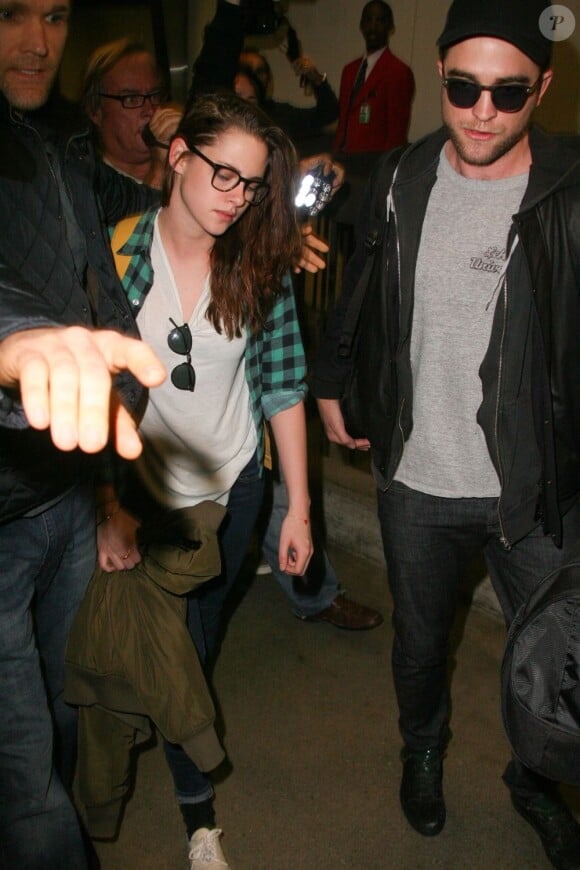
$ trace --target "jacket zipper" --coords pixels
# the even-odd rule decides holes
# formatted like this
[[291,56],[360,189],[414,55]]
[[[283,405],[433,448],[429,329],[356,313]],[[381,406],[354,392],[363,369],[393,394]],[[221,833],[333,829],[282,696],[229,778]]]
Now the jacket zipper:
[[502,330],[500,345],[498,369],[498,383],[496,401],[494,433],[495,435],[496,455],[500,485],[500,495],[498,501],[498,518],[500,530],[500,541],[506,550],[511,550],[511,545],[506,536],[502,516],[502,501],[504,478],[499,445],[499,419],[500,397],[502,382],[504,358],[504,343],[506,331],[507,317],[508,293],[508,280],[506,274],[504,280],[504,287],[503,291],[504,303]]
[[[393,195],[394,185],[397,176],[399,165],[397,165],[392,180],[387,197],[387,207],[389,210],[388,214],[392,213],[395,227],[397,258],[398,292],[399,298],[399,312],[400,314],[402,301],[400,254],[400,242],[398,228],[398,219]],[[402,449],[404,449],[404,433],[401,421],[405,401],[404,397],[398,409],[397,420],[397,425],[401,437]],[[393,477],[387,484],[383,491],[386,492],[392,483]]]
[[399,313],[401,310],[402,292],[401,288],[400,243],[398,228],[398,218],[395,206],[394,195],[394,186],[400,165],[399,163],[395,169],[387,197],[387,214],[392,213],[395,226],[397,257],[398,289],[399,301]]
[[[504,308],[498,367],[498,380],[496,402],[494,430],[497,462],[500,485],[500,495],[498,501],[498,518],[500,529],[500,541],[506,550],[510,550],[512,546],[505,533],[502,515],[502,500],[504,481],[499,438],[499,417],[500,399],[504,362],[503,353],[507,322],[508,296],[508,268],[515,250],[519,243],[519,237],[516,233],[512,238],[503,268],[496,289],[503,283]],[[488,303],[489,307],[493,298]]]

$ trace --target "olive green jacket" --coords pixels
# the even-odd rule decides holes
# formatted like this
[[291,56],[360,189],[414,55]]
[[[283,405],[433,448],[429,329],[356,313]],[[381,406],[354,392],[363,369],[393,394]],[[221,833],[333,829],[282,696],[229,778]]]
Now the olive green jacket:
[[186,625],[186,593],[220,573],[221,567],[217,531],[226,509],[208,500],[196,506],[170,512],[155,523],[138,530],[142,561],[131,570],[108,573],[96,568],[70,634],[66,655],[65,701],[80,706],[78,775],[80,798],[86,809],[89,831],[96,839],[114,837],[119,824],[123,800],[130,788],[130,752],[137,736],[150,736],[150,719],[169,742],[180,744],[200,770],[212,770],[225,756],[214,730],[215,711],[198,656]]

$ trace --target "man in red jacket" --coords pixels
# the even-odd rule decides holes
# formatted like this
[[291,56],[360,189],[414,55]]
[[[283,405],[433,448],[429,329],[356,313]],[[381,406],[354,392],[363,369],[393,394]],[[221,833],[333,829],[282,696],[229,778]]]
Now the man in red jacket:
[[394,26],[393,14],[389,5],[381,0],[371,0],[363,8],[360,24],[360,30],[365,40],[366,53],[345,66],[342,73],[339,98],[340,115],[334,143],[335,153],[350,154],[360,152],[383,152],[406,142],[412,101],[414,93],[414,78],[411,69],[388,49],[388,40]]

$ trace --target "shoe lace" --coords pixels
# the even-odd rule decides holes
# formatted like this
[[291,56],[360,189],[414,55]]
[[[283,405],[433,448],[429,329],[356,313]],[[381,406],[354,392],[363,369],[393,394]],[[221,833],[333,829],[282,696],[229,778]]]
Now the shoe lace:
[[441,795],[441,758],[439,753],[428,750],[424,753],[418,754],[413,758],[413,780],[414,786],[413,790],[416,797],[421,801],[433,798],[439,798]]
[[217,828],[208,831],[203,837],[192,843],[190,851],[188,856],[190,860],[194,860],[208,863],[213,862],[218,862],[227,868],[227,864],[222,859],[218,851],[218,845],[219,839],[222,833],[221,829]]

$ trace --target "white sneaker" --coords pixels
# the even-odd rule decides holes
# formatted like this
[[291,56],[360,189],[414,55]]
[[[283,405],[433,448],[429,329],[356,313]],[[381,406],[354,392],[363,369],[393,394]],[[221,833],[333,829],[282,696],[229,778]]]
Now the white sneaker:
[[268,562],[263,557],[255,570],[255,575],[260,576],[267,575],[272,573],[272,570]]
[[229,867],[225,859],[219,840],[222,830],[218,828],[210,829],[203,827],[195,831],[189,842],[189,850],[190,870],[218,870]]

